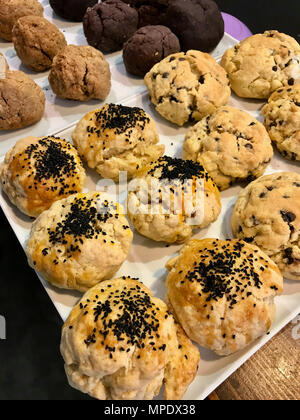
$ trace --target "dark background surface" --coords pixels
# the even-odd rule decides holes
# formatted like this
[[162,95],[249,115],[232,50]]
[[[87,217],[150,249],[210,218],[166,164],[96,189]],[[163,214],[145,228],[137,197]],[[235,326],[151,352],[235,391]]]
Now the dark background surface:
[[[65,377],[62,360],[59,352],[60,334],[62,323],[59,316],[33,271],[27,265],[25,255],[0,209],[0,264],[1,268],[0,277],[0,315],[5,316],[7,324],[7,340],[0,340],[0,400],[29,399],[54,400],[63,399],[74,400],[90,398],[70,388]],[[233,0],[221,0],[217,2],[222,10],[235,16],[247,24],[253,33],[258,33],[268,29],[275,29],[293,36],[300,42],[300,0],[267,0],[255,1]]]

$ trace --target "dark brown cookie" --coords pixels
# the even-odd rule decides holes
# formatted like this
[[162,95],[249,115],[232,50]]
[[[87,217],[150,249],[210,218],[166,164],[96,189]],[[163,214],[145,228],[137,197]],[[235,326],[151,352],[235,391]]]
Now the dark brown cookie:
[[108,0],[103,3],[97,4],[92,8],[88,9],[84,17],[83,24],[85,35],[89,44],[103,52],[110,52],[122,49],[123,45],[134,33],[137,29],[138,25],[138,14],[137,10],[119,0]]
[[128,40],[124,46],[123,55],[124,63],[126,68],[129,73],[139,76],[144,76],[157,63],[169,55],[180,51],[180,46],[178,38],[167,27],[158,25],[156,26],[148,26],[141,28]]
[[210,52],[218,45],[224,34],[224,22],[220,11],[214,1],[210,0],[172,0],[167,8],[164,25],[170,28],[178,37],[181,45],[182,51],[187,51],[192,49],[199,50],[203,52]]
[[91,7],[98,3],[98,0],[49,0],[50,5],[56,14],[66,19],[76,21],[82,21],[85,13],[88,7]]

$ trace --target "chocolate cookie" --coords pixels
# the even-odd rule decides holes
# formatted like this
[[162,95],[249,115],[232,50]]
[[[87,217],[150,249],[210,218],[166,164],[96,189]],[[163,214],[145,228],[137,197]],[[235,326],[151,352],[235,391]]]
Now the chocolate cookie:
[[138,14],[137,10],[119,0],[107,0],[106,2],[95,5],[93,8],[88,9],[84,17],[83,24],[85,35],[89,44],[103,52],[112,52],[122,49],[123,45],[134,33],[138,27]]
[[99,1],[95,0],[49,0],[50,5],[56,14],[68,20],[78,21],[82,21],[85,13],[88,7],[94,6]]
[[124,46],[123,53],[123,58],[126,69],[130,73],[139,76],[144,76],[157,63],[169,55],[180,51],[180,46],[178,38],[165,26],[148,26],[141,28],[128,40]]
[[160,7],[153,5],[143,5],[138,9],[139,19],[139,27],[142,27],[150,25],[160,25],[163,21],[163,16],[164,9]]
[[210,0],[173,0],[169,5],[167,9],[164,24],[172,30],[178,37],[181,45],[182,51],[186,51],[190,49],[200,50],[204,52],[210,52],[218,45],[224,34],[224,22],[220,11],[214,1]]

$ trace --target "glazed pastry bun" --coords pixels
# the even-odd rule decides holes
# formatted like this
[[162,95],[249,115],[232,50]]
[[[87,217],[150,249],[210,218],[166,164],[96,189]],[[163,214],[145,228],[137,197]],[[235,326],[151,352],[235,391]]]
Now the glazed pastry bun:
[[36,220],[32,227],[26,250],[30,266],[34,268],[42,274],[47,281],[60,288],[78,290],[84,292],[102,280],[110,279],[118,270],[126,259],[129,252],[133,236],[121,205],[112,201],[106,194],[94,192],[83,194],[76,194],[55,203]]
[[136,279],[125,277],[101,283],[89,290],[73,310],[62,331],[61,352],[65,362],[65,369],[70,385],[100,400],[150,400],[160,393],[161,386],[165,384],[165,400],[176,400],[182,398],[187,388],[195,377],[200,357],[198,349],[194,346],[174,319],[163,301],[153,296],[152,292]]
[[155,241],[164,241],[170,243],[181,243],[189,239],[195,229],[206,227],[217,219],[221,211],[220,194],[218,189],[212,179],[200,164],[195,162],[165,156],[140,170],[136,179],[130,184],[127,205],[129,219],[140,234]]
[[79,152],[90,168],[94,169],[104,178],[112,179],[118,181],[120,171],[126,171],[129,180],[135,175],[139,168],[146,165],[162,156],[166,146],[158,144],[159,138],[155,124],[152,118],[140,108],[111,104],[107,104],[101,108],[85,115],[77,125],[72,135],[73,141]]
[[3,164],[0,165],[0,183],[1,187],[8,196],[11,202],[18,207],[20,211],[29,216],[36,217],[49,208],[56,201],[82,191],[86,178],[86,174],[79,156],[75,148],[67,141],[59,138],[51,137],[40,138],[30,137],[19,140],[14,147],[7,153]]
[[228,241],[213,239],[191,240],[182,248],[178,256],[169,261],[166,266],[169,271],[166,283],[168,291],[168,299],[176,317],[190,339],[222,356],[228,355],[244,348],[255,340],[268,332],[275,318],[276,310],[274,298],[283,292],[283,278],[276,264],[258,248],[239,240]]

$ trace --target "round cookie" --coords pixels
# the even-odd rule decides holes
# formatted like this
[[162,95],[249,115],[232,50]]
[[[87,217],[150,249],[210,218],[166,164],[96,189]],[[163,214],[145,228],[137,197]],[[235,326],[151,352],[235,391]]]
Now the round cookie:
[[37,16],[26,16],[19,19],[13,28],[12,37],[15,49],[21,61],[29,68],[35,71],[43,71],[47,70],[51,67],[53,59],[67,44],[63,33],[59,31],[57,27],[44,18]]
[[221,13],[216,3],[211,0],[173,0],[169,2],[163,22],[167,26],[178,36],[182,50],[182,51],[195,50],[200,50],[204,52],[211,52],[220,42],[224,35],[224,21]]
[[222,67],[208,54],[192,50],[185,53],[180,53],[169,56],[153,67],[146,75],[144,80],[150,94],[152,102],[159,113],[168,120],[180,126],[188,122],[197,121],[216,111],[216,109],[228,103],[230,97],[231,91],[226,73]]
[[13,26],[17,23],[18,19],[24,16],[34,15],[35,16],[43,16],[44,8],[38,0],[1,0],[0,15],[0,37],[8,41],[12,41],[12,34]]
[[264,172],[273,155],[273,150],[269,136],[264,126],[248,113],[232,107],[227,106],[219,108],[214,114],[205,118],[188,130],[183,146],[183,158],[192,160],[200,163],[207,171],[217,185],[221,190],[225,190],[238,181],[243,180],[249,180],[260,177]]
[[138,232],[142,235],[155,241],[171,243],[182,243],[191,237],[195,229],[204,228],[216,221],[221,211],[220,194],[218,189],[203,167],[197,163],[165,156],[140,170],[138,177],[130,184],[127,202],[128,217]]
[[234,209],[231,222],[233,232],[236,237],[257,245],[268,255],[272,258],[286,278],[292,280],[300,280],[300,175],[293,172],[284,172],[282,173],[275,173],[261,178],[251,183],[240,194]]
[[127,171],[127,178],[132,178],[140,168],[157,159],[163,155],[166,146],[158,144],[159,138],[154,121],[141,108],[133,107],[126,107],[121,105],[107,104],[101,108],[85,115],[77,125],[72,135],[73,141],[81,155],[87,163],[90,168],[94,169],[104,178],[112,179],[118,181],[120,171]]
[[22,128],[29,126],[41,120],[43,116],[45,107],[45,96],[42,90],[31,78],[21,71],[6,71],[6,78],[0,78],[0,130],[10,130]]
[[300,46],[294,38],[277,31],[267,31],[263,34],[257,34],[243,41],[239,44],[227,51],[222,58],[221,64],[230,76],[231,86],[233,90],[238,96],[246,98],[266,99],[277,89],[287,86],[292,86],[300,82]]
[[2,189],[8,196],[11,202],[18,207],[20,211],[29,216],[36,217],[49,208],[56,201],[78,192],[82,192],[86,177],[85,172],[80,159],[76,150],[70,143],[62,139],[51,137],[40,138],[30,137],[19,140],[14,147],[7,153],[3,164],[0,165],[0,184]]
[[159,394],[164,383],[164,399],[169,400],[180,400],[195,376],[200,358],[198,349],[191,342],[169,312],[166,304],[161,300],[154,297],[151,291],[136,279],[124,277],[101,283],[89,290],[74,308],[62,329],[61,352],[65,362],[65,370],[71,386],[100,400],[150,400]]
[[124,3],[120,0],[108,0],[103,3],[96,4],[93,8],[88,9],[84,17],[83,23],[84,31],[87,41],[90,45],[98,49],[103,52],[111,52],[121,50],[124,44],[136,31],[138,27],[138,14],[137,10]]
[[167,298],[177,318],[190,339],[196,342],[201,346],[212,350],[220,356],[226,356],[243,349],[248,345],[267,333],[275,319],[276,309],[274,298],[283,293],[283,278],[278,268],[269,257],[258,248],[238,240],[229,240],[206,239],[202,240],[192,240],[181,249],[178,256],[169,261],[166,267],[170,271],[166,281],[167,291]]
[[269,99],[268,103],[262,108],[262,113],[265,118],[265,125],[271,138],[276,145],[280,153],[285,157],[291,160],[295,160],[300,161],[300,83],[294,86],[282,88],[274,92]]
[[127,257],[129,252],[133,236],[124,213],[122,206],[112,201],[106,194],[94,192],[83,194],[76,194],[54,203],[49,210],[43,212],[33,224],[27,245],[26,252],[30,266],[39,271],[45,279],[55,286],[64,289],[73,289],[84,292],[101,281],[112,278],[119,269]]
[[123,50],[123,58],[126,69],[129,73],[139,76],[144,76],[157,63],[171,54],[176,53],[180,51],[180,45],[177,37],[165,26],[146,26],[139,29],[125,44]]
[[111,78],[110,67],[108,63],[101,52],[89,46],[83,46],[67,45],[59,54],[54,57],[53,62],[49,76],[49,80],[51,87],[55,94],[61,98],[85,102],[94,99],[105,100],[109,93],[111,88]]
[[56,14],[68,20],[81,22],[86,12],[87,8],[92,7],[99,1],[97,0],[49,0],[50,5]]

